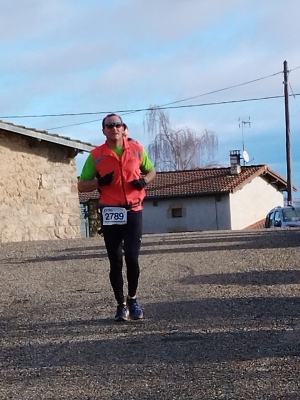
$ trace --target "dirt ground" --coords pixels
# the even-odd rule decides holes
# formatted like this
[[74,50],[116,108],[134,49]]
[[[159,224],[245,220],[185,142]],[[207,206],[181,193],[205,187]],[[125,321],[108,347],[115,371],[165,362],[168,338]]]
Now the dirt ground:
[[300,230],[279,229],[274,230],[195,232],[144,236],[140,260],[141,274],[138,296],[146,316],[143,321],[120,323],[114,322],[115,304],[108,276],[108,263],[102,238],[0,244],[0,341],[0,399],[83,399],[123,400],[164,399],[221,399],[271,400],[283,399],[300,400],[300,270]]

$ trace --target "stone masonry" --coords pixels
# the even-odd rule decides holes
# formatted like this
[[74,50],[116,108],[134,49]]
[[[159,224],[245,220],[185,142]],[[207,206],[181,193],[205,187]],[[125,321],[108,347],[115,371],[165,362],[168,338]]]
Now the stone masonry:
[[98,231],[101,227],[101,223],[100,214],[98,210],[99,206],[99,200],[97,199],[90,199],[88,203],[88,208],[89,228],[89,236],[92,237],[97,237],[98,235]]
[[68,239],[80,237],[80,229],[79,206],[77,186],[76,158],[70,158],[68,147],[44,141],[40,141],[15,133],[0,130],[0,242],[11,242],[37,240]]

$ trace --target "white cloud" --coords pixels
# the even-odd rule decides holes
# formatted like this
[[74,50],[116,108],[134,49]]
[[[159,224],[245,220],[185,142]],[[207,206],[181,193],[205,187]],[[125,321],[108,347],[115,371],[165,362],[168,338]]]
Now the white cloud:
[[[0,66],[0,81],[3,95],[0,100],[1,116],[16,114],[42,114],[66,112],[89,112],[134,109],[147,107],[151,104],[164,104],[235,85],[282,71],[283,61],[287,60],[291,71],[289,78],[294,94],[300,91],[300,69],[292,70],[300,65],[298,33],[300,3],[295,0],[263,0],[254,4],[253,0],[152,0],[88,0],[84,1],[64,0],[43,1],[39,0],[0,0],[0,48],[2,55]],[[284,135],[285,128],[283,99],[169,110],[171,121],[177,126],[189,126],[200,132],[204,129],[214,130],[218,134],[220,143],[219,158],[227,160],[230,148],[241,145],[241,134],[237,119],[249,115],[254,123],[246,134],[245,142],[257,160],[275,163],[274,157],[278,156],[278,164],[284,161]],[[179,103],[174,106],[253,98],[283,94],[283,78],[281,74],[254,83]],[[103,141],[99,121],[91,124],[58,129],[58,133],[94,143]],[[36,119],[22,119],[19,123],[40,128],[49,128],[103,118],[100,114],[90,116]],[[144,112],[126,115],[126,120],[131,126],[133,135],[145,144],[149,141],[143,130]],[[290,98],[292,133],[297,129],[300,112],[295,99]],[[280,150],[270,155],[270,142],[276,136],[280,137]],[[296,163],[300,156],[299,147],[294,149]]]

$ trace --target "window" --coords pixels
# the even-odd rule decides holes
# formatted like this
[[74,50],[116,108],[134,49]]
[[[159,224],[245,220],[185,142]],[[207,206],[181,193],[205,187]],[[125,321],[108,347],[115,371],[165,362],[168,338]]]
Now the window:
[[281,227],[282,224],[280,212],[279,211],[275,211],[274,216],[274,227]]
[[278,222],[279,224],[281,221],[281,217],[279,211],[275,211],[274,217],[274,221]]
[[183,209],[181,208],[172,208],[171,212],[172,218],[179,218],[183,216]]
[[295,221],[300,220],[300,208],[296,208],[292,207],[288,209],[283,209],[282,211],[283,217],[283,219],[286,223],[286,221],[290,222],[291,221]]
[[267,217],[265,226],[266,228],[270,228],[274,226],[274,212],[271,212]]

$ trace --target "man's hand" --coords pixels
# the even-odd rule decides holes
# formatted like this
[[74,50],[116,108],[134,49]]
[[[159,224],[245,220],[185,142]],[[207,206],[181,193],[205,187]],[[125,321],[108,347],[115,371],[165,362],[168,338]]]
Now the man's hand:
[[135,189],[140,190],[141,190],[146,187],[147,183],[148,183],[146,179],[147,178],[140,178],[142,179],[137,179],[130,182]]
[[104,186],[108,186],[112,183],[114,176],[114,171],[111,172],[107,174],[102,177],[101,177],[99,173],[97,171],[96,177],[98,181],[98,185],[101,187]]

